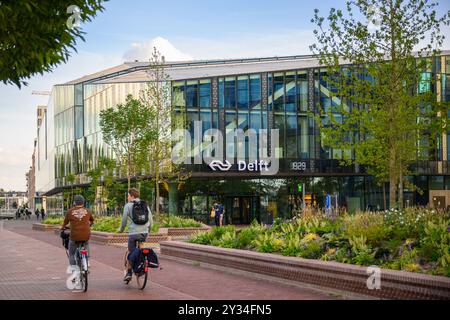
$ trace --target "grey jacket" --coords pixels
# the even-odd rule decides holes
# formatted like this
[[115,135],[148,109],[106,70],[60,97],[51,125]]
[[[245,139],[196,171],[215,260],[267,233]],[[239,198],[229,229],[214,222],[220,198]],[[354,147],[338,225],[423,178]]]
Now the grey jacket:
[[149,207],[148,206],[149,216],[149,221],[144,225],[138,225],[133,222],[131,218],[132,216],[133,202],[137,202],[141,199],[137,198],[131,202],[127,203],[124,208],[122,219],[122,223],[119,232],[123,233],[125,229],[127,224],[128,218],[130,221],[128,229],[128,234],[133,234],[150,233],[152,225],[153,225],[153,219],[151,211]]

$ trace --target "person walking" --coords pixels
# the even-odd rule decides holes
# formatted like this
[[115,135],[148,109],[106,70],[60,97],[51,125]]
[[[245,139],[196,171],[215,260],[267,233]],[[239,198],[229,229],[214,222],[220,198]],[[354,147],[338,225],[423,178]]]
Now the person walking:
[[38,222],[39,219],[39,214],[40,216],[39,209],[36,209],[35,212],[36,218]]
[[[64,231],[69,224],[70,228],[70,238],[68,249],[69,253],[69,257],[70,271],[73,272],[77,269],[75,255],[78,243],[81,242],[85,242],[85,247],[88,252],[88,256],[90,255],[89,244],[90,235],[91,233],[90,228],[94,222],[94,218],[92,212],[88,209],[84,207],[85,201],[84,197],[80,195],[76,195],[74,198],[74,206],[67,211],[61,230]],[[89,265],[89,259],[88,261],[88,267]]]
[[44,208],[41,208],[41,212],[40,210],[41,214],[41,216],[42,222],[45,218],[45,212]]
[[[121,226],[118,233],[123,233],[128,223],[128,254],[131,254],[137,247],[137,241],[145,242],[153,224],[153,219],[151,211],[146,202],[140,199],[140,192],[135,188],[128,189],[128,203],[124,206]],[[128,257],[127,272],[123,280],[126,282],[130,282],[132,275],[132,264]]]
[[215,217],[215,225],[218,226],[222,226],[223,222],[223,220],[224,208],[222,204],[218,203],[214,203]]

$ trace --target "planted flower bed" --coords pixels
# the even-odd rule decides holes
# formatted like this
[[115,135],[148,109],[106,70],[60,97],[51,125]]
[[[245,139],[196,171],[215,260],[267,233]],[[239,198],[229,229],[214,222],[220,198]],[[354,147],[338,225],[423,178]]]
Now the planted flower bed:
[[[170,240],[172,236],[188,236],[196,232],[208,230],[208,228],[196,221],[191,219],[187,219],[175,216],[161,216],[154,220],[151,232],[148,238],[148,242],[155,243]],[[128,237],[127,233],[118,233],[121,223],[121,216],[101,216],[95,218],[94,224],[91,229],[91,240],[94,241],[107,244],[127,242]],[[51,216],[44,220],[42,224],[33,224],[33,230],[46,231],[55,231],[57,234],[64,220],[64,216]],[[160,227],[164,228],[166,232],[160,232]],[[128,227],[124,230],[127,232]]]
[[267,227],[254,223],[248,228],[237,231],[234,226],[215,227],[210,233],[203,232],[192,236],[189,241],[193,243],[229,248],[252,250],[264,253],[274,253],[286,256],[291,256],[367,266],[374,265],[384,268],[424,273],[438,275],[450,276],[450,234],[448,230],[450,219],[447,213],[421,209],[406,209],[402,212],[393,210],[382,213],[360,213],[353,215],[340,216],[334,221],[323,216],[315,215],[304,216],[289,222],[276,221],[272,227]]

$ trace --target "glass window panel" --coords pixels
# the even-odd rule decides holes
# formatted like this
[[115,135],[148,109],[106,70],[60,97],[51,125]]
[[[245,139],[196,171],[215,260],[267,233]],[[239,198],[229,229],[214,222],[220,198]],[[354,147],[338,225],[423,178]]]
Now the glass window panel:
[[285,118],[284,114],[280,113],[275,113],[274,116],[274,129],[279,129],[279,146],[280,152],[278,153],[279,157],[285,157]]
[[274,93],[274,111],[283,111],[284,109],[284,78],[283,73],[275,73],[274,76],[274,83],[273,87]]
[[80,139],[82,136],[83,138],[84,130],[84,124],[83,107],[75,107],[75,139]]
[[289,158],[296,158],[297,156],[297,145],[296,141],[297,135],[297,118],[295,114],[291,114],[286,116],[286,157]]
[[433,190],[444,190],[444,176],[431,176],[430,179],[430,189]]
[[308,84],[307,71],[298,71],[297,76],[297,110],[302,111],[307,111],[308,109]]
[[200,108],[210,108],[211,104],[211,81],[209,80],[201,80],[199,86],[199,94],[200,104]]
[[250,78],[250,108],[252,109],[256,109],[256,110],[261,108],[261,76],[259,75],[251,75]]
[[309,127],[308,129],[309,122],[307,117],[301,116],[299,117],[298,118],[298,126],[299,138],[297,142],[299,151],[299,156],[301,159],[305,159],[309,158]]
[[76,85],[75,86],[75,105],[82,105],[83,103],[83,86],[82,84],[78,84]]
[[217,111],[213,111],[212,126],[212,128],[218,129],[219,128],[218,121],[218,113]]
[[[234,129],[235,131],[237,124],[237,116],[235,111],[226,111],[225,118],[225,135],[224,139],[226,140],[226,153],[227,157],[235,157],[236,153],[235,146]],[[231,134],[230,138],[229,136],[228,138],[227,134]]]
[[296,109],[295,103],[296,97],[296,89],[295,72],[287,72],[285,78],[286,92],[285,107],[286,111],[295,111]]
[[183,81],[176,81],[178,82],[173,82],[172,91],[172,103],[173,107],[177,110],[182,110],[184,109],[186,105],[184,93],[185,89],[185,82]]
[[262,114],[262,129],[268,129],[268,120],[267,118],[268,116],[266,111],[263,111]]
[[230,109],[235,109],[236,107],[236,87],[235,82],[236,82],[234,77],[227,77],[225,80],[225,108]]
[[261,113],[257,111],[252,111],[250,114],[250,128],[256,131],[257,139],[258,150],[256,155],[259,156],[259,131],[261,128]]
[[249,93],[248,89],[249,83],[248,76],[239,76],[238,79],[237,89],[238,109],[248,109],[249,105]]
[[198,106],[198,85],[197,81],[188,81],[186,85],[186,104],[187,108],[197,108]]
[[218,85],[219,86],[218,91],[219,98],[218,105],[221,110],[224,106],[224,78],[219,78]]
[[205,131],[211,128],[212,128],[211,117],[211,112],[209,111],[201,111],[200,114],[200,119],[202,122],[202,136],[205,132]]
[[[237,124],[238,128],[243,130],[244,134],[246,133],[249,128],[249,114],[246,112],[238,112],[238,119],[237,117],[238,122]],[[249,152],[247,137],[245,140],[245,157],[248,158]],[[242,145],[238,145],[237,147],[242,149]]]
[[271,74],[268,74],[268,109],[271,110],[272,110],[273,104],[273,74],[269,73]]

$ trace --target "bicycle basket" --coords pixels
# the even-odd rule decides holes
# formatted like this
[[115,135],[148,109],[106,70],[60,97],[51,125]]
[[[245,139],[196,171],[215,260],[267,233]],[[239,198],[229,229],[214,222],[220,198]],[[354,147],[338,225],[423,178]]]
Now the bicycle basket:
[[62,230],[60,234],[60,236],[62,239],[62,243],[64,247],[68,250],[70,235],[71,234],[64,230]]

